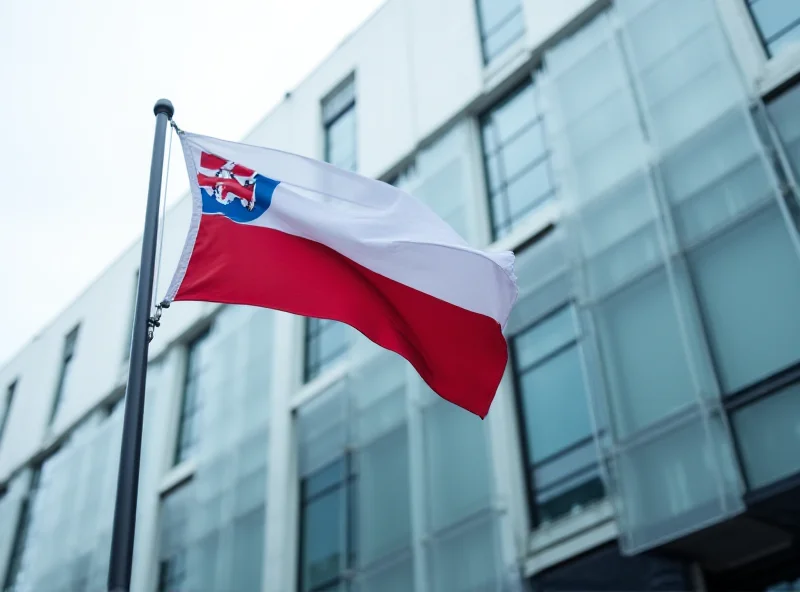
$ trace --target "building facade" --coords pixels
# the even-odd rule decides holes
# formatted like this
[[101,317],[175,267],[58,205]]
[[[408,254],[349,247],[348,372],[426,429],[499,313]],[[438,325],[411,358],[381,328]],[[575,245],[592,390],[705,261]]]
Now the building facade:
[[[402,359],[379,349],[343,325],[243,307],[178,302],[167,311],[151,347],[133,583],[135,591],[408,592],[619,590],[790,590],[800,588],[800,5],[789,0],[389,0],[257,126],[244,141],[304,154],[395,184],[424,201],[476,247],[515,250],[521,296],[506,330],[512,359],[488,417],[483,421],[435,397]],[[135,245],[0,371],[0,579],[3,591],[94,592],[105,586],[139,244]],[[160,291],[177,260],[190,216],[186,198],[167,214]]]

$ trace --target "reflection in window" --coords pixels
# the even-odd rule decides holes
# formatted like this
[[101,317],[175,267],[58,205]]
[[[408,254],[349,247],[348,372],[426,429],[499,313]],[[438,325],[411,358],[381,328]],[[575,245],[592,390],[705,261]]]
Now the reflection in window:
[[79,327],[76,327],[65,337],[63,350],[61,370],[52,408],[51,412],[50,423],[52,423],[64,400],[65,394],[69,395],[71,382],[73,361],[74,357]]
[[485,65],[524,36],[525,31],[524,16],[520,0],[477,0],[477,6],[481,45]]
[[322,108],[325,133],[325,160],[335,166],[355,172],[357,165],[355,81],[351,78],[323,102]]
[[348,454],[303,479],[301,486],[301,520],[300,579],[302,592],[318,592],[338,589],[344,581],[344,571],[355,567],[358,544],[356,534],[355,513],[358,503],[355,486],[356,474],[352,456]]
[[189,458],[199,440],[201,395],[200,380],[202,375],[204,358],[204,345],[208,337],[208,331],[189,344],[188,352],[187,367],[178,431],[174,464],[179,464]]
[[347,326],[337,321],[309,318],[306,322],[306,340],[305,377],[306,381],[312,380],[341,357],[347,351],[349,344],[349,331]]
[[481,121],[486,180],[489,197],[494,238],[499,238],[507,234],[519,221],[553,197],[555,191],[545,138],[542,118],[538,104],[536,87],[531,80],[485,114]]
[[602,497],[604,493],[598,469],[589,411],[589,403],[583,379],[574,313],[570,306],[559,310],[518,334],[513,339],[514,361],[527,446],[528,483],[535,516],[539,522],[552,520],[569,513],[575,508]]
[[767,53],[771,57],[787,49],[791,46],[800,44],[800,3],[792,0],[746,0]]

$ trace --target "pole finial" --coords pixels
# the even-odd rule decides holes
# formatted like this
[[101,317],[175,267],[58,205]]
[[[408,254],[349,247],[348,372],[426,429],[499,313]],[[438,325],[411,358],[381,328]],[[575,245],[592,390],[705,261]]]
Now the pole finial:
[[159,99],[156,103],[154,107],[154,114],[157,115],[164,112],[171,121],[174,113],[174,108],[172,104],[169,100],[165,99]]

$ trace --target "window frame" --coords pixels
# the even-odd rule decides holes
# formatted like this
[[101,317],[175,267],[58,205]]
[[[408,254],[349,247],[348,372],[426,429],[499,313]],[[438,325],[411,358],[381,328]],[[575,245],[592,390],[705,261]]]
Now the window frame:
[[16,378],[9,384],[6,390],[5,404],[2,417],[0,420],[0,448],[2,445],[4,436],[15,395],[16,390],[19,384],[19,378]]
[[[551,307],[545,312],[526,324],[510,336],[509,358],[516,409],[517,427],[520,439],[525,491],[530,519],[530,526],[533,531],[546,521],[542,519],[542,511],[536,497],[541,490],[537,488],[533,473],[537,468],[552,464],[581,448],[595,441],[595,433],[590,433],[587,437],[580,439],[534,463],[530,457],[530,441],[524,415],[524,395],[522,387],[522,378],[523,374],[541,366],[573,348],[577,348],[580,355],[581,334],[577,331],[574,337],[545,354],[524,368],[520,367],[515,339],[542,323],[553,318],[561,312],[571,309],[574,316],[580,308],[574,301],[568,300]],[[543,490],[553,489],[579,475],[591,475],[589,467],[585,467],[562,476]],[[600,501],[608,496],[602,475],[601,458],[595,465],[596,475],[586,480],[585,484],[597,478],[604,490],[604,494],[601,498],[591,499],[589,503]],[[587,406],[591,406],[589,386],[585,384]],[[565,514],[555,518],[557,520],[570,515]],[[586,379],[582,377],[584,384]]]
[[[186,451],[182,444],[182,437],[184,432],[186,421],[186,407],[187,393],[190,381],[196,381],[198,377],[192,374],[192,367],[191,360],[196,348],[202,347],[203,344],[210,335],[210,327],[207,327],[198,334],[187,343],[184,377],[177,423],[177,427],[174,448],[172,467],[176,467],[187,461],[191,456],[183,456]],[[192,413],[195,417],[199,413],[197,395],[196,393]],[[189,451],[197,444],[196,440]]]
[[[478,30],[478,35],[483,65],[485,67],[489,66],[493,60],[518,43],[525,38],[527,29],[525,21],[525,10],[521,0],[516,8],[511,10],[488,30],[485,29],[484,24],[485,19],[482,8],[482,3],[487,2],[492,0],[475,0],[475,11]],[[488,54],[487,41],[492,35],[513,21],[516,17],[520,18],[522,26],[522,31],[520,36],[515,38],[501,47],[490,55]]]
[[761,25],[753,9],[753,4],[761,0],[743,0],[744,4],[752,25],[758,37],[762,49],[767,59],[771,60],[776,57],[769,45],[778,40],[786,34],[794,29],[800,29],[800,17],[796,20],[786,25],[772,36],[771,40],[766,38]]
[[74,328],[69,331],[64,338],[62,349],[61,364],[57,386],[53,400],[48,425],[52,425],[63,402],[65,384],[75,358],[78,342],[80,324],[76,324]]
[[[497,135],[496,127],[492,120],[497,111],[508,104],[529,86],[535,95],[537,82],[536,78],[540,68],[536,67],[506,91],[481,112],[477,118],[486,201],[492,243],[507,236],[540,206],[557,197],[558,190],[552,165],[552,150],[547,141],[544,113],[535,112],[533,117],[522,126],[516,129],[512,135],[501,143]],[[510,177],[506,175],[501,157],[504,149],[527,132],[538,126],[542,134],[544,151],[538,155]],[[540,166],[545,167],[550,182],[548,190],[532,199],[520,213],[512,215],[507,191],[510,186]],[[491,188],[489,162],[491,158],[495,158],[502,178],[495,190]],[[491,128],[495,148],[490,151],[486,142],[484,129]],[[498,209],[502,210],[503,221],[500,221],[495,213],[495,203],[499,199]]]
[[[353,112],[354,119],[357,114],[355,111],[357,102],[355,74],[353,72],[341,82],[327,95],[322,99],[321,104],[322,119],[324,138],[324,161],[330,163],[331,148],[330,133],[333,126],[349,113]],[[344,92],[351,87],[352,89],[350,98],[340,106],[333,113],[325,114],[326,105],[337,98],[337,96]],[[353,171],[357,170],[358,161],[357,154],[357,127],[354,133],[354,138]]]
[[[357,508],[358,498],[357,483],[359,475],[353,451],[348,449],[341,455],[309,474],[300,479],[298,491],[298,531],[297,572],[298,592],[324,592],[351,580],[358,561],[357,520]],[[345,514],[344,521],[345,529],[344,544],[345,566],[336,576],[305,589],[305,556],[304,552],[305,542],[306,510],[309,504],[337,490],[341,490],[344,497],[343,505]],[[343,464],[342,478],[309,496],[306,491],[310,479],[340,462]]]

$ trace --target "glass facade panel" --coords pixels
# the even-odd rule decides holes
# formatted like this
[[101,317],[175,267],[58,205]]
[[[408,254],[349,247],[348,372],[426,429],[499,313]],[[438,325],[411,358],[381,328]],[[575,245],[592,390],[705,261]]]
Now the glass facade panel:
[[427,479],[430,485],[429,500],[429,515],[431,527],[435,530],[442,529],[487,507],[490,501],[489,461],[485,438],[480,419],[464,412],[450,403],[436,401],[424,411],[423,423],[426,443]]
[[477,0],[478,19],[484,63],[488,64],[497,56],[510,47],[524,36],[525,31],[524,16],[520,0]]
[[732,420],[737,433],[749,486],[753,489],[765,486],[800,471],[800,457],[797,453],[800,448],[800,385],[795,384],[762,400],[747,406],[736,412]]
[[364,586],[366,581],[385,582],[387,586],[398,586],[412,577],[413,569],[409,556],[411,536],[409,473],[409,451],[406,415],[404,369],[399,359],[380,352],[375,358],[298,411],[298,432],[300,440],[301,508],[300,576],[302,590],[326,590],[333,586]]
[[800,360],[800,316],[796,313],[800,298],[800,260],[792,244],[783,219],[776,204],[761,212],[693,251],[689,257],[696,279],[696,285],[720,378],[726,393],[733,393]]
[[[554,166],[559,173],[567,215],[564,225],[572,253],[578,304],[592,344],[588,368],[592,393],[610,418],[610,438],[598,433],[611,483],[621,496],[621,543],[626,553],[639,551],[741,511],[743,506],[727,424],[721,420],[720,384],[712,361],[718,354],[705,332],[708,322],[693,259],[683,259],[682,250],[697,248],[776,198],[742,86],[711,1],[620,0],[614,5],[615,20],[603,16],[545,54],[547,116],[552,139]],[[691,448],[678,445],[676,435],[707,452],[700,461]],[[663,507],[654,501],[660,490],[670,492]],[[671,462],[653,462],[662,449]],[[728,301],[712,313],[724,314]]]
[[[623,529],[630,530],[630,547],[639,548],[653,541],[662,543],[688,533],[718,516],[720,502],[729,511],[738,512],[742,506],[740,495],[741,484],[732,449],[728,444],[728,436],[719,417],[703,418],[696,415],[678,427],[639,446],[623,451],[616,462],[623,499],[620,521]],[[722,478],[722,487],[706,475],[719,473]],[[720,490],[724,496],[720,501]]]
[[533,81],[528,81],[484,115],[481,121],[487,188],[493,217],[492,221],[493,235],[497,239],[508,233],[521,219],[554,196],[555,188],[549,161],[549,152],[546,145],[536,86]]
[[204,344],[207,363],[198,377],[205,394],[197,420],[203,435],[192,454],[196,469],[191,484],[192,494],[187,504],[190,520],[186,535],[186,588],[259,592],[262,588],[265,554],[267,466],[269,434],[268,425],[273,352],[273,313],[267,310],[244,307],[232,307],[221,310]]
[[171,592],[182,588],[186,586],[188,574],[187,565],[187,552],[189,529],[193,499],[193,491],[191,483],[170,493],[162,502],[160,521],[160,540],[158,558],[158,592]]
[[494,522],[487,518],[463,525],[434,540],[432,547],[432,560],[431,564],[433,588],[436,592],[470,592],[478,590],[495,590],[501,576],[498,572],[498,561],[494,554],[496,548],[495,539],[496,535]]
[[467,216],[466,199],[471,187],[470,167],[468,158],[471,148],[470,126],[468,121],[461,121],[431,144],[421,149],[417,154],[413,165],[408,167],[392,181],[392,184],[408,192],[424,202],[462,237],[466,239],[470,238]]
[[616,430],[619,438],[625,438],[666,416],[688,406],[694,402],[692,378],[680,331],[679,319],[670,294],[666,272],[661,270],[648,275],[639,282],[607,299],[598,307],[597,322],[603,356],[616,412]]
[[306,320],[306,344],[305,377],[307,381],[313,379],[340,359],[348,349],[353,336],[353,330],[346,325],[335,321],[310,318]]
[[746,0],[751,13],[767,53],[770,57],[781,53],[786,50],[798,47],[800,43],[800,5],[794,2],[783,0]]
[[35,592],[39,590],[82,590],[89,592],[104,590],[108,564],[108,543],[113,515],[113,491],[116,484],[116,464],[118,459],[121,430],[121,413],[117,413],[99,424],[81,426],[60,449],[42,463],[40,472],[35,474],[28,498],[23,549],[19,564],[20,570],[15,592]]

